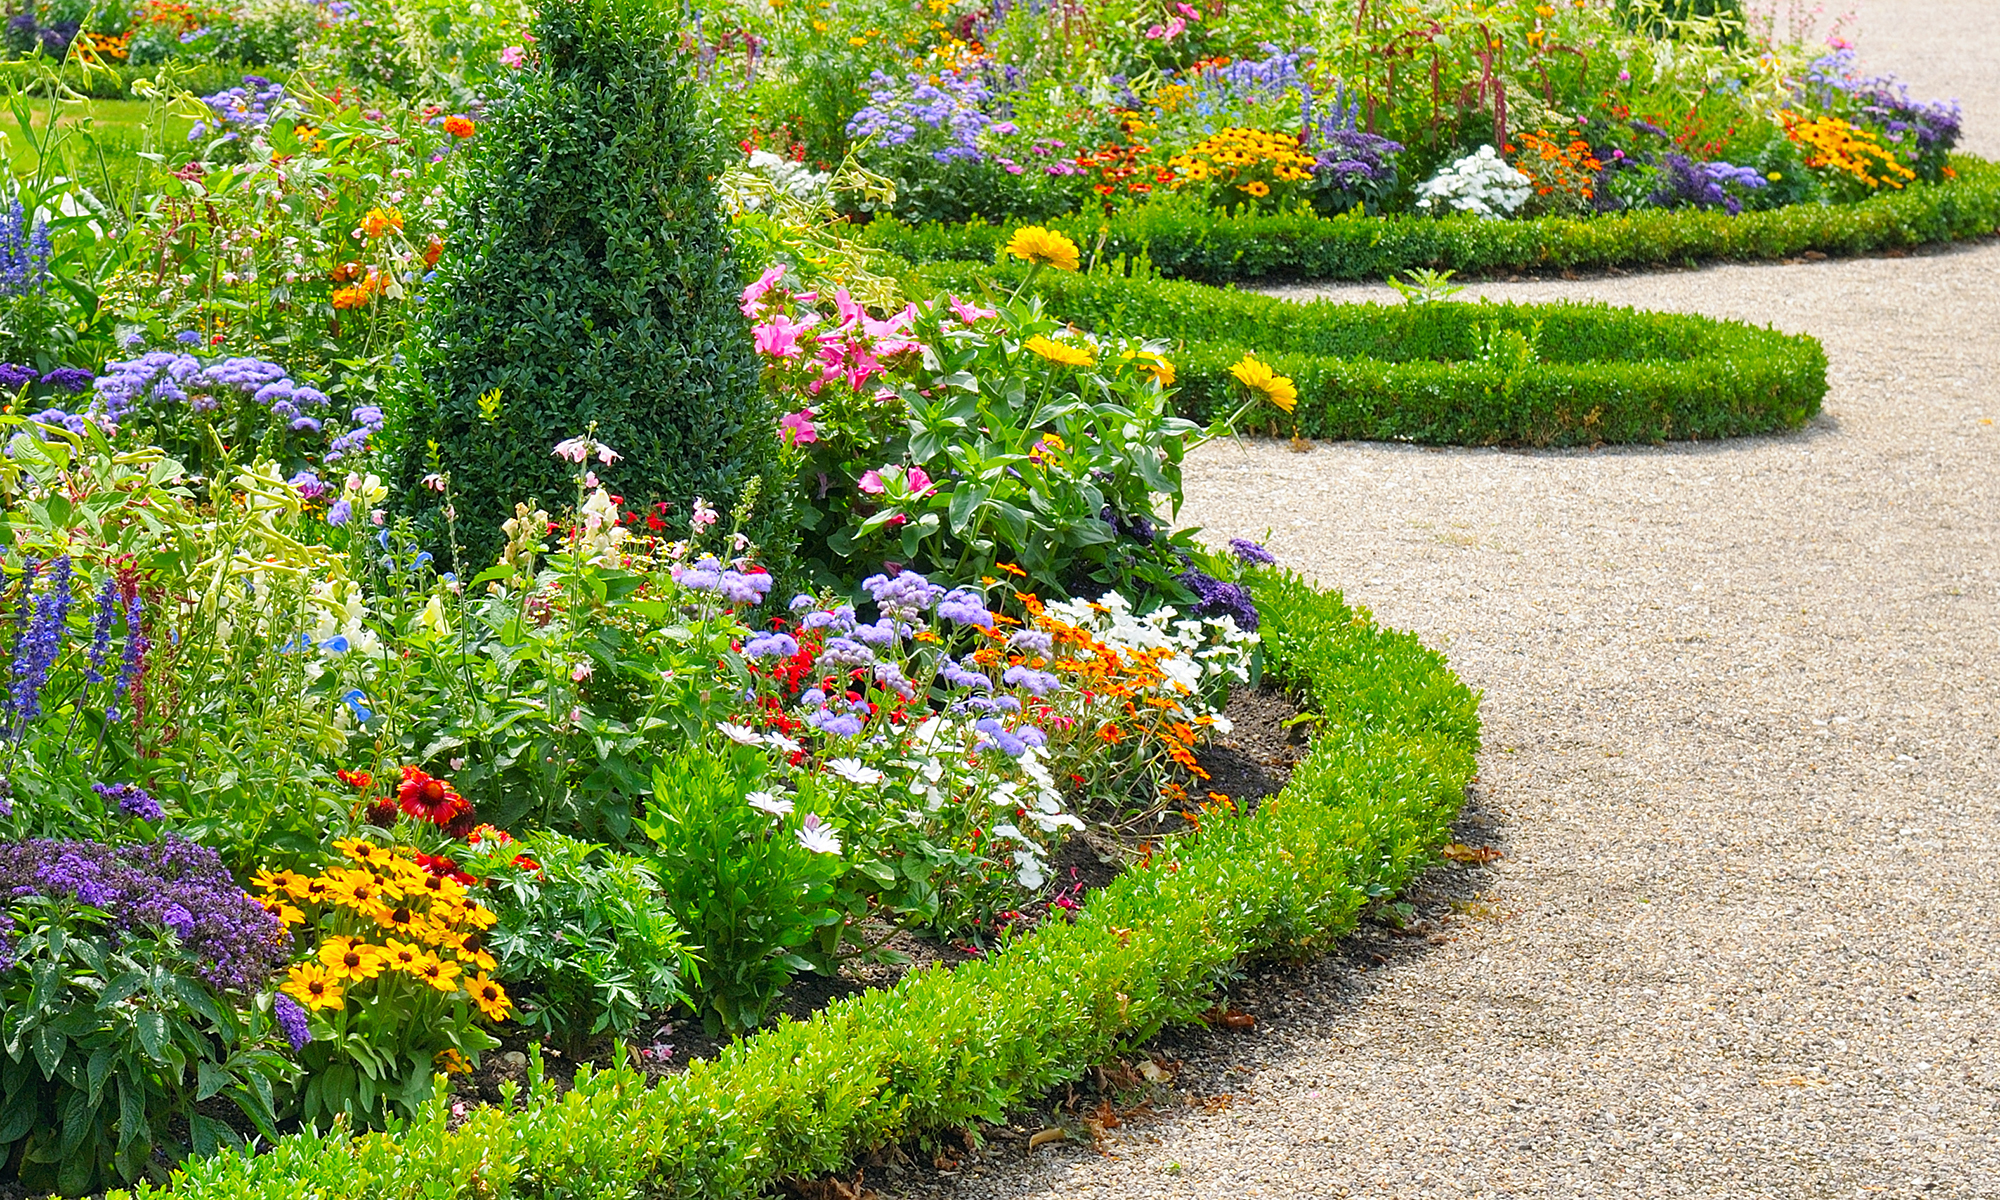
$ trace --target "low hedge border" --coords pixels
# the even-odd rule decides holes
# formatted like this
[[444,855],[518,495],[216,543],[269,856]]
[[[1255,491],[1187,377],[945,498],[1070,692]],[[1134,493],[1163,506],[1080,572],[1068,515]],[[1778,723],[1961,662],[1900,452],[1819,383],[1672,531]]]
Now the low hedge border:
[[1002,1119],[1009,1107],[1079,1075],[1087,1066],[1204,1010],[1219,972],[1243,956],[1306,956],[1351,928],[1367,900],[1400,889],[1443,839],[1475,767],[1478,698],[1411,634],[1389,631],[1293,574],[1261,571],[1255,579],[1271,672],[1304,688],[1318,717],[1318,737],[1286,788],[1247,817],[1214,822],[1101,889],[1074,923],[1049,923],[990,960],[914,973],[892,988],[839,1001],[804,1022],[785,1022],[651,1087],[630,1068],[582,1072],[565,1095],[537,1077],[522,1109],[477,1108],[455,1127],[442,1099],[411,1123],[359,1139],[301,1132],[254,1157],[220,1156],[188,1163],[170,1191],[179,1200],[246,1200],[300,1196],[621,1198],[639,1195],[714,1199],[755,1194],[780,1178],[840,1172],[865,1150],[916,1133]]
[[[1382,279],[1413,268],[1449,269],[1468,274],[1693,264],[1710,259],[1769,260],[1809,253],[1856,255],[2000,233],[2000,164],[1961,154],[1950,161],[1958,177],[1939,185],[1919,185],[1842,205],[1801,205],[1733,216],[1708,210],[1648,210],[1613,216],[1492,220],[1461,214],[1440,218],[1416,215],[1318,217],[1308,214],[1203,214],[1193,221],[1179,205],[1146,205],[1106,217],[1076,215],[1048,222],[1089,250],[1102,242],[1103,255],[1147,258],[1166,276],[1212,283]],[[879,217],[862,231],[861,241],[914,261],[991,261],[1017,225],[910,225]]]
[[[1645,312],[1593,303],[1380,305],[1303,302],[1179,281],[1123,276],[1104,270],[1087,274],[1039,274],[1035,286],[1053,312],[1087,329],[1162,338],[1176,343],[1177,410],[1202,422],[1231,411],[1243,394],[1227,370],[1249,350],[1294,380],[1301,396],[1291,420],[1269,422],[1269,431],[1332,439],[1397,440],[1428,444],[1561,446],[1727,437],[1796,428],[1818,413],[1827,388],[1825,351],[1814,338],[1692,315]],[[911,292],[1011,287],[1021,274],[1017,267],[932,264],[908,271],[904,281]]]

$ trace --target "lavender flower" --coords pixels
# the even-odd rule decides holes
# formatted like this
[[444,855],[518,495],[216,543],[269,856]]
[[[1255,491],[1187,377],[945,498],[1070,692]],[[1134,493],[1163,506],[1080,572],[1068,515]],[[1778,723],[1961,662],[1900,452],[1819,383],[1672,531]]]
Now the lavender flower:
[[1228,543],[1229,550],[1242,562],[1249,565],[1275,565],[1278,560],[1267,548],[1252,540],[1243,538],[1231,538]]
[[1254,602],[1248,590],[1239,584],[1224,582],[1192,567],[1177,577],[1177,582],[1195,595],[1196,601],[1192,608],[1193,614],[1204,617],[1231,617],[1238,628],[1246,632],[1254,632],[1258,628],[1259,618]]
[[74,924],[95,925],[118,939],[145,935],[148,930],[174,930],[182,952],[196,963],[196,976],[215,987],[249,993],[262,989],[288,956],[283,924],[238,887],[213,851],[169,833],[154,843],[115,845],[94,842],[37,840],[0,844],[0,896],[36,895],[79,903],[102,914],[71,912],[65,918]]
[[108,803],[115,802],[121,815],[149,822],[156,822],[164,818],[163,808],[153,796],[135,785],[124,783],[113,785],[98,783],[92,785],[92,790]]
[[275,1022],[295,1053],[314,1040],[308,1016],[304,1008],[288,994],[280,992],[274,995],[272,1009]]

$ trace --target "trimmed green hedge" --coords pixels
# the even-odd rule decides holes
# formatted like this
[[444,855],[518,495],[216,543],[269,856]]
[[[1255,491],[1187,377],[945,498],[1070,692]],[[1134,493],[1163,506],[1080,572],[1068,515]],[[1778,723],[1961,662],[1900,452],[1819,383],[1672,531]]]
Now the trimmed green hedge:
[[1208,1005],[1217,972],[1244,955],[1305,956],[1349,930],[1366,901],[1402,887],[1444,837],[1475,767],[1478,697],[1448,671],[1443,657],[1291,575],[1265,572],[1255,582],[1272,671],[1303,686],[1321,720],[1314,745],[1285,790],[1244,819],[1216,822],[1098,892],[1075,924],[1052,922],[988,961],[914,973],[895,987],[839,1001],[805,1022],[785,1022],[651,1088],[630,1069],[580,1073],[567,1095],[538,1083],[522,1110],[476,1109],[455,1129],[441,1101],[409,1125],[358,1139],[300,1133],[253,1159],[225,1156],[190,1162],[171,1193],[180,1200],[255,1200],[313,1196],[477,1198],[739,1197],[758,1193],[776,1179],[841,1171],[866,1149],[915,1133],[988,1121],[1173,1022],[1191,1021]]
[[[2000,164],[1960,154],[1951,160],[1959,178],[1940,185],[1919,185],[1845,205],[1803,205],[1731,216],[1714,210],[1644,211],[1614,216],[1489,221],[1468,215],[1319,218],[1310,214],[1223,215],[1175,204],[1149,204],[1107,217],[1078,215],[1051,221],[1089,252],[1102,236],[1104,256],[1146,257],[1166,276],[1213,283],[1297,280],[1378,280],[1414,268],[1450,269],[1474,274],[1691,264],[1712,259],[1776,259],[1811,251],[1850,255],[2000,233]],[[862,231],[862,241],[914,261],[992,261],[1014,225],[914,226],[879,218]]]
[[[1244,395],[1227,371],[1248,350],[1294,380],[1301,394],[1294,419],[1281,422],[1269,407],[1251,414],[1271,431],[1334,439],[1399,440],[1430,444],[1572,445],[1736,436],[1798,427],[1817,413],[1827,388],[1825,352],[1815,339],[1692,315],[1643,312],[1594,303],[1378,305],[1296,301],[1178,281],[1124,277],[1103,271],[1092,274],[1041,273],[1035,286],[1053,312],[1087,329],[1163,338],[1176,344],[1177,407],[1183,416],[1205,421],[1230,412]],[[912,293],[1011,286],[1020,269],[933,263],[910,271],[906,281]]]

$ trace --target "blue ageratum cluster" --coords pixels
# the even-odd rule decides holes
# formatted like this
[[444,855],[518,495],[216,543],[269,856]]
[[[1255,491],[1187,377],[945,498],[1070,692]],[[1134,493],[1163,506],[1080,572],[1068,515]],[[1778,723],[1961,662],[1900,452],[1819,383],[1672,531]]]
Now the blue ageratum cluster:
[[296,116],[302,112],[297,102],[288,96],[283,85],[258,75],[244,75],[242,84],[202,98],[212,115],[212,122],[196,122],[188,134],[189,142],[198,142],[213,134],[225,140],[235,140],[243,132],[259,132],[268,128],[274,120]]
[[43,293],[51,276],[49,265],[54,255],[46,221],[30,220],[21,202],[16,199],[0,218],[0,298],[13,299]]
[[[102,932],[117,940],[171,936],[203,982],[217,988],[251,995],[267,986],[288,956],[284,925],[237,884],[214,851],[169,832],[155,842],[117,845],[93,841],[40,839],[0,844],[0,895],[15,904],[38,897],[71,932]],[[0,964],[11,964],[17,950],[12,923],[0,927]]]
[[1958,102],[1923,102],[1911,97],[1907,86],[1889,75],[1865,76],[1858,74],[1858,55],[1853,48],[1838,48],[1810,64],[1796,97],[1829,110],[1850,109],[1863,121],[1879,129],[1886,141],[1897,147],[1903,161],[1929,178],[1957,143],[1962,129],[1962,110]]
[[[96,379],[91,404],[78,413],[51,406],[33,419],[82,433],[87,423],[112,431],[142,409],[152,410],[155,417],[171,416],[183,404],[190,413],[216,413],[226,401],[253,405],[302,439],[325,437],[335,411],[329,397],[317,388],[291,380],[281,364],[248,357],[227,357],[206,362],[184,351],[152,351],[131,359],[110,362]],[[328,437],[322,458],[330,463],[365,450],[370,436],[383,428],[385,418],[379,406],[365,404],[352,407],[348,416],[349,427]],[[58,374],[74,383],[74,373],[53,372],[42,380],[50,383]]]
[[851,138],[878,137],[882,146],[906,146],[926,131],[943,135],[943,143],[930,150],[930,157],[938,163],[983,161],[985,156],[978,144],[979,135],[989,131],[1000,137],[1017,132],[1013,122],[996,121],[982,109],[993,95],[981,81],[946,70],[938,75],[936,84],[920,74],[910,74],[903,83],[878,70],[871,74],[870,104],[857,111],[846,129]]

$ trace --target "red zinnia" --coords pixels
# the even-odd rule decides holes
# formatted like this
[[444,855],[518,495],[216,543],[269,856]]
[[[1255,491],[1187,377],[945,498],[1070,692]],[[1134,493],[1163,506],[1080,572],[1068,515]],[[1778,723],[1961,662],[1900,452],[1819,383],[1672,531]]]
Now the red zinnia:
[[336,775],[344,783],[360,791],[365,791],[371,787],[373,783],[370,773],[363,771],[336,770]]
[[401,768],[402,780],[397,789],[397,799],[402,811],[412,817],[427,820],[442,826],[469,812],[472,807],[447,782],[433,777],[412,765]]

